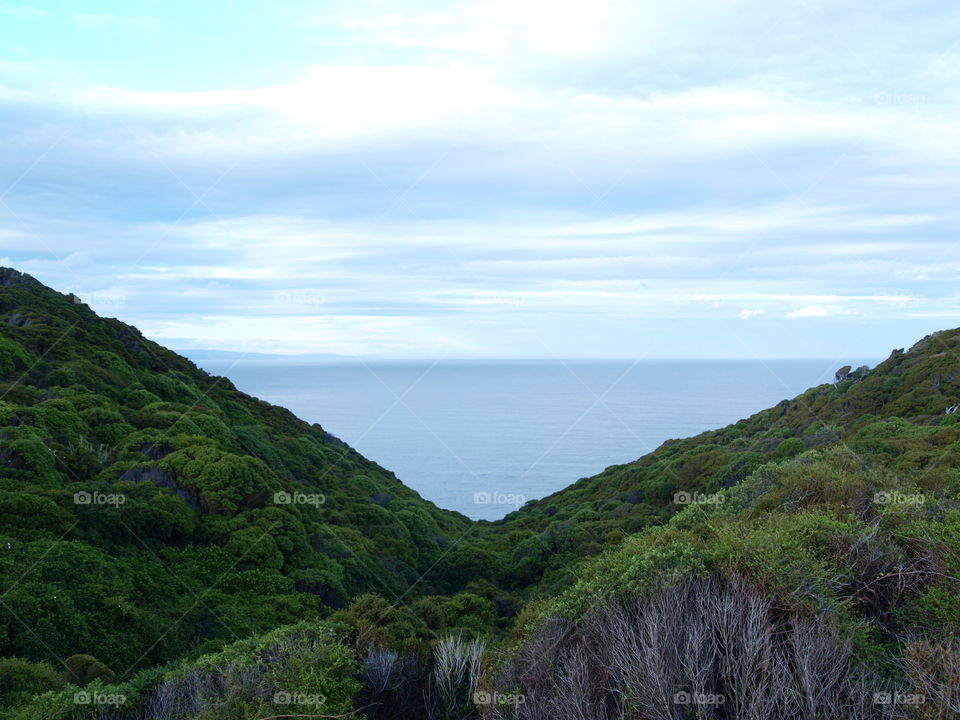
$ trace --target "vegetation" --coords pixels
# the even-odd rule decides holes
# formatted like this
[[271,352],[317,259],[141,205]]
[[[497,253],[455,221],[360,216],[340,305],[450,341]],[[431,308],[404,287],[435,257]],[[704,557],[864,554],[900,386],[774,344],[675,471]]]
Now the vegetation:
[[7,715],[12,720],[32,720],[49,717],[74,718],[98,717],[113,720],[253,720],[278,713],[277,708],[284,708],[291,713],[342,714],[351,712],[353,697],[362,687],[356,679],[358,668],[355,653],[342,642],[337,628],[323,623],[303,622],[295,625],[279,628],[261,637],[238,642],[217,653],[205,655],[192,662],[140,672],[128,682],[112,684],[100,681],[71,682],[61,689],[37,695],[30,702]]
[[[80,654],[106,659],[123,678],[133,670],[221,648],[225,643],[304,619],[321,619],[363,592],[375,589],[389,597],[401,594],[428,570],[469,526],[466,517],[438,509],[321,428],[237,391],[226,378],[213,377],[118,321],[99,318],[88,308],[12,270],[0,272],[0,479],[0,654],[31,662],[49,662],[64,672],[60,659]],[[437,584],[451,587],[461,581],[435,574]]]
[[0,718],[211,720],[299,715],[380,718],[754,718],[948,718],[960,716],[960,417],[960,331],[935,334],[873,368],[841,368],[836,380],[728,427],[664,445],[635,462],[608,469],[489,524],[436,508],[321,428],[248,396],[138,333],[12,270],[0,273]]
[[[721,492],[722,502],[691,504],[663,525],[633,536],[583,568],[576,583],[550,602],[520,633],[519,648],[496,677],[497,684],[520,689],[531,703],[501,717],[546,718],[563,706],[571,708],[566,717],[716,718],[949,717],[960,701],[955,671],[960,665],[956,592],[960,577],[960,479],[955,472],[942,476],[943,485],[927,480],[923,492],[838,445],[761,467],[745,481]],[[922,706],[906,703],[880,708],[874,697],[928,698]],[[725,697],[725,705],[674,703],[673,697]]]

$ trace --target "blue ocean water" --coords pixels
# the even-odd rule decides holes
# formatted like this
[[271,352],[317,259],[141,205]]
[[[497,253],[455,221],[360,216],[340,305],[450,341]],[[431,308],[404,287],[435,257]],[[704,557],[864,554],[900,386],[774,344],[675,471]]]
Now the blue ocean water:
[[198,361],[209,372],[228,376],[240,390],[291,410],[308,422],[316,422],[389,470],[425,498],[475,519],[498,519],[526,500],[542,497],[609,466],[634,460],[671,438],[685,437],[734,422],[821,383],[830,382],[839,365],[863,363],[855,360],[679,361],[499,361],[335,362],[305,363],[219,359]]

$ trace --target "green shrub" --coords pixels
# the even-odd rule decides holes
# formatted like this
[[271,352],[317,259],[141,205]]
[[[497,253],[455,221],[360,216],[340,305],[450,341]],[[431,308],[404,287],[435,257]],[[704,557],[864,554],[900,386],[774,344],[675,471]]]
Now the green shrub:
[[60,687],[63,683],[60,676],[52,666],[43,662],[34,663],[15,657],[0,658],[0,704],[10,706],[22,704],[34,695]]
[[68,657],[64,662],[65,667],[64,682],[83,687],[94,680],[100,680],[108,683],[114,679],[115,673],[91,655],[79,654]]

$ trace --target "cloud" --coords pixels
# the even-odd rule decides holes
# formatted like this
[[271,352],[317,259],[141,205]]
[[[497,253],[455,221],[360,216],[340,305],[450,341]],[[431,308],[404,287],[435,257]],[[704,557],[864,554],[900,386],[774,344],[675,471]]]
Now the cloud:
[[50,16],[50,13],[44,9],[31,6],[0,6],[0,13],[8,15],[21,20],[41,20]]
[[[944,32],[956,10],[920,17],[884,0],[868,11],[847,0],[823,10],[818,4],[678,0],[570,2],[482,0],[385,13],[380,3],[331,4],[322,16],[294,19],[280,12],[250,33],[231,25],[237,44],[258,49],[220,62],[198,60],[210,49],[171,29],[211,21],[156,5],[156,34],[178,53],[150,53],[134,76],[109,74],[111,44],[96,54],[65,41],[56,61],[30,44],[30,62],[0,61],[0,172],[12,183],[0,206],[0,253],[57,287],[75,288],[167,340],[199,339],[225,348],[243,341],[248,328],[276,349],[443,355],[448,345],[456,352],[523,355],[556,347],[559,354],[646,353],[652,332],[674,338],[656,346],[661,355],[697,354],[697,337],[734,323],[735,331],[778,352],[813,352],[805,329],[866,319],[921,324],[957,311],[957,213],[951,189],[960,154],[960,129],[948,121],[960,106],[952,75],[956,54]],[[830,319],[771,334],[767,323],[740,323],[761,316]],[[100,15],[73,19],[106,27],[123,20],[123,9],[103,7]],[[168,65],[193,61],[196,83],[176,80]],[[77,26],[64,14],[45,25]]]
[[836,308],[822,306],[820,305],[809,305],[802,308],[786,313],[785,317],[793,319],[800,318],[819,318],[831,316],[837,313]]
[[183,92],[149,92],[103,87],[88,91],[76,98],[85,106],[113,112],[148,110],[167,117],[185,112],[199,118],[208,117],[210,112],[229,116],[240,108],[251,108],[278,115],[300,124],[300,132],[340,134],[387,127],[397,130],[433,117],[453,115],[481,108],[492,108],[515,103],[513,92],[491,78],[489,72],[474,68],[451,66],[313,66],[306,75],[290,84],[248,89]]

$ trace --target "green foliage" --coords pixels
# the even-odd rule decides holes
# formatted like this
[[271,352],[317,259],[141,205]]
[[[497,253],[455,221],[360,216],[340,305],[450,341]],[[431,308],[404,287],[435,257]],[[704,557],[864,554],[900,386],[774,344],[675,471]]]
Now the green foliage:
[[6,720],[30,720],[59,717],[74,720],[94,720],[106,708],[125,720],[140,718],[156,697],[162,697],[169,706],[163,720],[256,720],[268,716],[295,714],[347,715],[354,709],[353,698],[360,688],[356,655],[345,645],[336,629],[324,623],[304,623],[278,628],[262,636],[237,642],[216,653],[204,655],[195,660],[139,673],[125,682],[114,684],[97,678],[81,689],[75,685],[37,695],[29,702],[1,716]]
[[[665,443],[655,451],[528,504],[499,521],[472,526],[464,516],[438,509],[334,437],[284,410],[247,396],[117,321],[98,318],[88,308],[9,270],[0,270],[0,583],[0,681],[9,705],[2,720],[90,717],[72,698],[77,689],[128,697],[118,717],[133,719],[160,687],[185,694],[198,676],[222,689],[222,696],[202,698],[199,720],[351,712],[358,688],[355,648],[390,648],[423,659],[444,634],[517,639],[549,614],[576,618],[617,597],[646,594],[666,577],[742,576],[782,607],[829,609],[855,641],[859,656],[879,666],[898,660],[907,631],[931,635],[960,632],[960,414],[944,414],[960,400],[960,330],[935,334],[868,371],[856,371],[725,428]],[[327,698],[298,709],[267,704],[268,688]],[[68,659],[70,686],[44,664],[51,654]],[[116,668],[148,668],[110,685],[110,672],[96,657]],[[114,498],[112,502],[82,502],[78,497]]]
[[25,372],[36,363],[35,357],[20,344],[13,340],[3,337],[0,340],[0,374],[5,377],[13,376],[15,374]]
[[800,438],[790,438],[782,441],[778,446],[776,452],[775,457],[779,459],[791,458],[806,450],[806,444]]
[[385,647],[401,647],[407,649],[422,649],[428,639],[432,634],[425,619],[420,617],[405,605],[391,604],[377,594],[369,593],[356,598],[349,608],[331,615],[331,621],[345,624],[353,628],[356,647],[365,648],[370,645]]
[[496,615],[495,607],[491,600],[472,593],[463,592],[455,595],[443,604],[440,611],[446,629],[462,631],[466,634],[473,636],[485,633],[493,626]]
[[25,702],[35,695],[50,690],[58,688],[63,684],[63,680],[52,666],[46,663],[34,663],[14,657],[0,658],[0,706],[15,706]]
[[937,635],[957,632],[960,558],[960,511],[951,473],[934,480],[926,477],[924,491],[879,465],[871,467],[842,444],[762,467],[740,485],[723,490],[718,501],[688,505],[663,526],[635,535],[580,569],[578,581],[540,609],[539,618],[557,615],[576,618],[625,596],[641,595],[670,576],[712,575],[745,577],[766,596],[802,612],[829,610],[856,640],[860,658],[869,665],[889,668],[890,652],[898,653],[905,629]]
[[[301,618],[320,618],[367,590],[386,587],[399,595],[429,571],[467,527],[467,518],[435,507],[319,427],[237,391],[227,379],[213,377],[119,321],[99,318],[89,308],[10,270],[0,272],[0,459],[0,586],[5,594],[0,610],[0,653],[32,661],[83,655],[105,658],[114,667],[152,666]],[[323,499],[313,504],[274,504],[278,491]],[[106,503],[74,501],[76,495],[114,499]],[[430,591],[436,583],[427,576],[420,587]],[[15,313],[31,322],[5,323]],[[390,497],[384,506],[370,499]]]
[[96,679],[108,683],[115,678],[115,674],[112,670],[92,656],[84,654],[78,654],[64,659],[65,670],[64,677],[64,682],[78,686],[84,686]]
[[268,487],[269,470],[259,459],[225,452],[212,445],[200,445],[185,448],[169,455],[160,462],[159,468],[175,473],[179,485],[187,489],[196,491],[204,508],[211,511],[232,514],[237,512],[242,504],[249,501],[256,492],[263,491],[264,496]]

